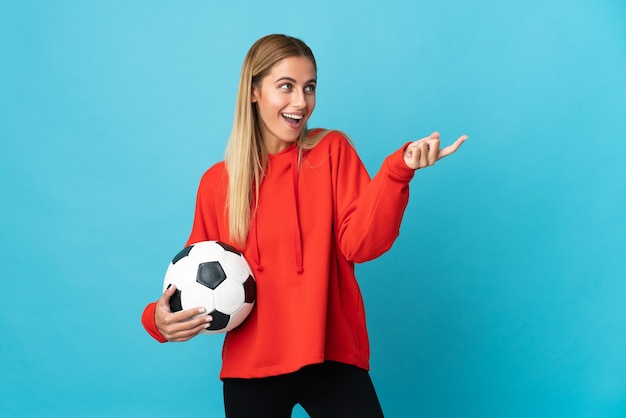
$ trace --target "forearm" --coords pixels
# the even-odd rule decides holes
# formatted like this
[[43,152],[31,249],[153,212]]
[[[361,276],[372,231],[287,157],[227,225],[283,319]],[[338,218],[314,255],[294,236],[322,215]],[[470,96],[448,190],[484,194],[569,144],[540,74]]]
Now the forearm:
[[341,250],[345,257],[354,262],[364,262],[375,258],[381,255],[389,249],[398,235],[404,212],[408,203],[409,193],[409,183],[413,176],[414,170],[408,168],[404,163],[402,157],[403,148],[386,158],[376,176],[360,192],[357,198],[348,206],[338,228],[338,239]]

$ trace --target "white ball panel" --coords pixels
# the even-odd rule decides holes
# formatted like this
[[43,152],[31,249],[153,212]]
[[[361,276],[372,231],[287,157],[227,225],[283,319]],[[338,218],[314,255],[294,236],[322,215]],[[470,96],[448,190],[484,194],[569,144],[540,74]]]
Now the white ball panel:
[[181,302],[184,309],[188,309],[202,306],[209,312],[215,309],[214,291],[205,287],[195,286],[195,281],[193,286],[181,289]]
[[241,324],[245,320],[252,310],[255,304],[248,303],[244,303],[236,313],[232,314],[228,326],[229,330],[235,328]]
[[234,280],[241,284],[244,283],[251,273],[249,268],[246,263],[242,263],[242,261],[245,261],[243,257],[237,254],[230,252],[224,252],[219,259],[220,263],[226,274],[227,279]]
[[198,263],[209,260],[218,260],[219,258],[225,250],[218,244],[214,241],[205,241],[194,244],[194,245],[189,255],[196,263]]
[[245,292],[243,286],[239,283],[229,278],[223,282],[214,290],[215,296],[215,308],[221,312],[231,315],[239,309],[245,300]]
[[177,262],[176,264],[170,264],[165,276],[164,285],[164,291],[168,286],[170,284],[175,284],[178,289],[179,288],[189,285],[191,281],[195,281],[195,278],[197,270],[197,264],[186,257]]

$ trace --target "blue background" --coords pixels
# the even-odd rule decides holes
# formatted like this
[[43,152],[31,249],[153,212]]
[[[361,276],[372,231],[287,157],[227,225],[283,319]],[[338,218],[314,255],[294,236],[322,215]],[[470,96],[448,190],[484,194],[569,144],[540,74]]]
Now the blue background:
[[318,106],[310,125],[342,129],[352,137],[370,173],[376,172],[383,158],[406,142],[439,130],[445,144],[465,132],[471,137],[457,154],[416,175],[400,238],[389,253],[357,268],[367,308],[372,350],[372,375],[388,417],[626,417],[626,144],[626,2],[615,0],[344,1],[285,2],[199,1],[38,1],[0,0],[0,208],[2,288],[0,299],[0,415],[20,417],[222,416],[219,336],[203,336],[184,344],[157,344],[141,329],[140,316],[145,304],[159,296],[166,264],[184,243],[190,230],[198,179],[207,167],[221,159],[231,124],[240,65],[250,44],[267,33],[287,33],[304,39],[316,53],[319,69]]

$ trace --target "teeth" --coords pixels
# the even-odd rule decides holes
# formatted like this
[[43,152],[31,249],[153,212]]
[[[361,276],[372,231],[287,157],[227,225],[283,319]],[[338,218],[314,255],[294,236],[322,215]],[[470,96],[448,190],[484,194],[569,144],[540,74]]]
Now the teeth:
[[301,115],[295,115],[283,113],[282,116],[292,119],[296,120],[300,120],[304,117]]

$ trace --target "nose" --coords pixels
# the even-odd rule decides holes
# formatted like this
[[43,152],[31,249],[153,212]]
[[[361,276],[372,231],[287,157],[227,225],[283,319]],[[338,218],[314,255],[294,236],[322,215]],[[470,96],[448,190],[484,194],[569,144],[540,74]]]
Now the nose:
[[306,107],[306,103],[304,95],[304,92],[298,89],[295,89],[292,98],[292,103],[291,103],[294,108],[300,109]]

